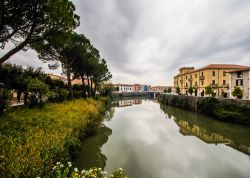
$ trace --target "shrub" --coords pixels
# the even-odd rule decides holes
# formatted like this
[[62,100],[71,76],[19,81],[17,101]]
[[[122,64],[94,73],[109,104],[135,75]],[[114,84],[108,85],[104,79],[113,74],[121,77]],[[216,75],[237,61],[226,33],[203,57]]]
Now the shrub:
[[9,101],[9,91],[6,89],[0,88],[0,114],[2,114],[8,105],[9,104],[8,99]]
[[206,97],[208,98],[204,98],[200,103],[199,102],[197,108],[198,112],[200,112],[207,115],[212,116],[214,116],[214,112],[216,108],[217,109],[219,104],[217,100],[217,99],[210,97]]
[[77,156],[78,150],[80,145],[81,139],[85,137],[84,132],[89,129],[89,123],[91,123],[91,130],[95,131],[94,127],[100,127],[104,117],[103,116],[104,107],[102,102],[89,99],[86,100],[80,99],[59,103],[51,103],[47,104],[42,108],[35,108],[31,109],[27,108],[18,108],[11,112],[5,114],[0,121],[0,177],[34,177],[38,176],[45,177],[50,177],[49,172],[57,161],[66,162],[71,160]]

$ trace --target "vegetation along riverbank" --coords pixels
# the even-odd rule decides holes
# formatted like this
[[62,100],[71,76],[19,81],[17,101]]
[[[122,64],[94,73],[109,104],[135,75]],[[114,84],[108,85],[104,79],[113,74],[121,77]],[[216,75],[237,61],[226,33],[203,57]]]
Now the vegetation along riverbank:
[[74,160],[80,148],[81,140],[90,135],[95,133],[96,129],[100,126],[104,118],[105,110],[105,98],[97,100],[89,99],[77,99],[60,103],[52,103],[46,104],[42,107],[36,107],[32,109],[24,107],[8,112],[1,116],[0,125],[0,177],[34,177],[38,176],[45,177],[50,177],[50,173],[54,165],[59,161],[63,163]]
[[248,101],[234,100],[218,98],[210,97],[198,97],[179,95],[159,95],[157,100],[161,103],[175,107],[184,109],[198,112],[212,117],[219,120],[235,123],[239,124],[250,125],[250,107]]

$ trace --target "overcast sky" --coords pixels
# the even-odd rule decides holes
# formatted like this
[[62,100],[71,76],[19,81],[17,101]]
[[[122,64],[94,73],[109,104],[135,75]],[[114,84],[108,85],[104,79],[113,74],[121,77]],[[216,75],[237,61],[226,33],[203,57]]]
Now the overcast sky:
[[[105,58],[113,75],[112,82],[127,83],[135,83],[157,85],[173,85],[173,76],[177,74],[179,68],[185,66],[190,66],[199,67],[213,63],[232,63],[250,66],[250,0],[143,0],[74,0],[77,12],[80,16],[81,20],[81,25],[77,28],[77,32],[84,33],[99,50],[103,58]],[[60,74],[60,71],[49,71],[45,64],[38,60],[34,51],[21,52],[12,57],[10,61],[25,65],[44,66],[44,69],[50,73],[55,73]]]

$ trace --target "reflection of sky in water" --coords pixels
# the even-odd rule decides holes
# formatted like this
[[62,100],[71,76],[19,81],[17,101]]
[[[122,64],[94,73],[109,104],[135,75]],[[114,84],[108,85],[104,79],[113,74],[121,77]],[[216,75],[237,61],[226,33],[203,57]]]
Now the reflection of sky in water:
[[[196,137],[192,136],[184,136],[180,134],[178,125],[171,119],[166,118],[166,116],[160,109],[160,105],[150,101],[145,101],[140,105],[133,105],[133,107],[128,107],[116,108],[114,116],[111,122],[105,123],[108,127],[112,129],[112,134],[108,139],[107,143],[103,145],[101,151],[107,158],[105,170],[111,171],[120,167],[124,168],[125,172],[133,178],[163,178],[168,177],[181,178],[186,177],[209,178],[207,177],[220,178],[226,177],[228,178],[249,177],[250,173],[250,161],[249,156],[223,144],[208,144]],[[186,112],[181,110],[179,112]]]

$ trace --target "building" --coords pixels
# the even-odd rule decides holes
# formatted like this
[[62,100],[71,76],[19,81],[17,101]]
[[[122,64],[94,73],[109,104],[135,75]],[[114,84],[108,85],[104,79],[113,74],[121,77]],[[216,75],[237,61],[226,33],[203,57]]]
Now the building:
[[113,85],[117,90],[118,93],[134,92],[148,92],[150,90],[150,86],[148,85],[132,84],[113,84]]
[[197,96],[204,96],[205,94],[205,87],[210,85],[213,89],[216,96],[221,96],[228,97],[229,93],[229,72],[233,70],[245,69],[248,66],[244,66],[232,64],[211,64],[206,66],[196,69],[193,67],[183,67],[179,69],[179,73],[174,77],[174,87],[179,87],[182,94],[188,94],[188,89],[190,86],[194,87],[194,95]]
[[65,78],[65,77],[53,74],[48,74],[49,77],[54,80],[60,80],[64,82],[65,83],[67,83],[67,78]]
[[134,92],[135,90],[135,86],[130,84],[113,84],[113,85],[117,90],[118,93],[123,93]]
[[242,99],[246,99],[250,100],[250,67],[247,68],[238,70],[230,71],[229,73],[230,77],[229,86],[229,94],[230,98],[235,98],[232,95],[232,91],[233,91],[235,86],[240,87],[243,91],[243,95]]
[[171,86],[152,86],[150,89],[151,92],[156,92],[163,93],[166,89],[166,92],[169,88],[173,89],[172,88]]

